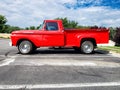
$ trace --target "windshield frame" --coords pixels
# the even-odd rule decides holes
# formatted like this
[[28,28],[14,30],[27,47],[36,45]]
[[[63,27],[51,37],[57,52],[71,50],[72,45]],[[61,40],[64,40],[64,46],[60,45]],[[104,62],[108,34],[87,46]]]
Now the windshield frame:
[[40,25],[39,30],[42,30],[44,27],[44,22],[41,24]]

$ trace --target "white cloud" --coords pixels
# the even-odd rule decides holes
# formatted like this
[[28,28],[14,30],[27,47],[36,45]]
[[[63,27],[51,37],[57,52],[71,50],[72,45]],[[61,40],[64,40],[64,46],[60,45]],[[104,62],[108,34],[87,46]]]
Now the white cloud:
[[[76,3],[76,0],[4,0],[0,1],[0,14],[1,14],[5,15],[8,20],[8,24],[16,26],[25,27],[34,25],[36,26],[40,24],[45,19],[53,19],[59,17],[68,17],[68,19],[77,21],[81,25],[92,25],[107,26],[119,26],[120,19],[120,10],[117,10],[104,7],[90,7],[86,8],[70,9],[66,8],[63,4],[65,3],[69,3],[71,4]],[[97,0],[96,3],[99,3],[100,1],[101,0]]]
[[[77,4],[81,6],[86,4],[87,5],[92,5],[90,6],[99,5],[101,4],[103,0],[76,0],[77,2]],[[74,5],[75,5],[75,4],[74,3]],[[75,1],[75,0],[74,0],[74,1]]]

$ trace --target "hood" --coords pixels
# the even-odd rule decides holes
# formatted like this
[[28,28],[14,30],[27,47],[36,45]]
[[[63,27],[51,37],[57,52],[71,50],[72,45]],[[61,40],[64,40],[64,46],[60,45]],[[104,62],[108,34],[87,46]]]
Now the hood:
[[21,30],[17,31],[13,31],[12,34],[31,34],[36,33],[40,30]]

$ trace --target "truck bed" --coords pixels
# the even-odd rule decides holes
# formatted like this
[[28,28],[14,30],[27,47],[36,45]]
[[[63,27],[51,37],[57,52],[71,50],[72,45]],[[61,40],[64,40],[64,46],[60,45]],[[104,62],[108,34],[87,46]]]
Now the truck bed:
[[84,38],[91,38],[95,39],[96,43],[99,44],[104,44],[108,43],[109,37],[109,30],[107,29],[64,29],[64,31],[66,35],[66,45],[74,46],[78,45],[79,47],[80,43],[80,40]]

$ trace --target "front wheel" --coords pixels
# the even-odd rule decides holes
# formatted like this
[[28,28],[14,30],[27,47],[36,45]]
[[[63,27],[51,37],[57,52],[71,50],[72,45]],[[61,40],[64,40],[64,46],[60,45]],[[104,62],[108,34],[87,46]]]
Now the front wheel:
[[33,50],[33,46],[31,42],[26,40],[22,41],[18,46],[18,49],[21,54],[28,54],[32,52]]
[[94,46],[92,42],[90,41],[84,41],[81,45],[81,52],[87,54],[89,54],[93,52],[94,50]]

